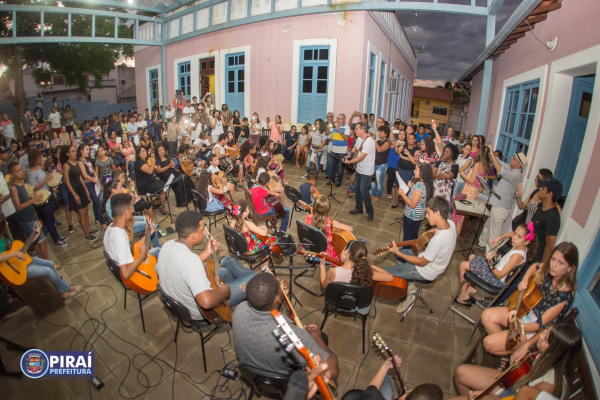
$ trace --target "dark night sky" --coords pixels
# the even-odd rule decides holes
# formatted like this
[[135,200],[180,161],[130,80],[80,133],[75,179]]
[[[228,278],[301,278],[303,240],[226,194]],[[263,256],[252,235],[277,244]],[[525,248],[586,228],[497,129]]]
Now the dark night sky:
[[[424,45],[426,53],[418,51],[419,57],[415,85],[430,86],[442,85],[447,81],[455,82],[472,64],[485,47],[485,17],[472,16],[468,15],[430,12],[418,12],[417,16],[412,12],[397,12],[398,17],[410,40]],[[522,0],[505,0],[498,12],[496,19],[496,32],[498,32]],[[414,49],[422,50],[422,46],[412,43]],[[478,1],[478,5],[482,2]]]

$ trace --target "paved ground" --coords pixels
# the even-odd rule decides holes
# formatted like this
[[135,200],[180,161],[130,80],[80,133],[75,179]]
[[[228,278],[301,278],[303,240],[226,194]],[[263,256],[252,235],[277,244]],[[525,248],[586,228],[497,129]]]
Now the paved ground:
[[[93,249],[84,239],[80,226],[76,225],[67,248],[55,249],[56,258],[65,266],[60,273],[66,281],[85,286],[85,292],[68,301],[65,308],[43,320],[39,319],[26,307],[9,316],[0,324],[0,335],[27,346],[50,350],[94,350],[96,355],[96,373],[106,385],[99,392],[84,380],[58,381],[7,378],[0,375],[2,399],[34,399],[42,396],[46,399],[117,399],[121,398],[166,399],[176,399],[199,398],[214,389],[219,375],[212,372],[237,359],[227,329],[222,329],[206,346],[208,374],[203,372],[199,336],[192,332],[180,332],[177,346],[173,343],[174,321],[166,312],[157,294],[143,303],[146,333],[142,329],[137,298],[131,293],[127,294],[127,310],[123,309],[124,292],[108,269],[102,256],[101,241],[96,242]],[[453,368],[462,361],[469,349],[464,345],[473,327],[450,311],[439,324],[437,319],[449,301],[458,284],[457,270],[463,255],[456,254],[444,274],[425,288],[424,297],[435,312],[430,314],[424,309],[412,310],[402,324],[395,310],[397,302],[378,303],[372,310],[369,325],[369,332],[379,332],[402,361],[402,373],[408,388],[428,381],[438,384],[447,396],[455,393],[452,381]],[[336,320],[331,316],[324,329],[330,339],[330,346],[340,359],[341,370],[338,382],[340,393],[353,388],[364,388],[384,360],[369,342],[366,357],[361,354],[361,322],[340,315]],[[348,211],[354,208],[354,197],[346,198],[347,177],[342,188],[333,188],[340,205],[333,201],[332,217],[353,226],[355,235],[366,240],[370,251],[400,237],[401,225],[389,225],[396,218],[402,218],[402,208],[392,209],[385,195],[382,201],[375,203],[375,220],[369,224],[364,216],[349,215]],[[296,287],[294,291],[303,306],[296,309],[305,324],[321,324],[323,301]],[[285,174],[290,185],[299,187],[304,171],[286,163]],[[8,351],[0,345],[0,355],[11,369],[17,369],[21,353]],[[311,273],[301,280],[314,290],[319,290],[318,273]],[[384,267],[393,264],[391,256],[385,260],[381,257],[370,260]],[[295,219],[304,218],[305,213],[294,213],[290,234],[296,234]],[[224,244],[223,231],[220,225],[212,234]],[[321,178],[318,184],[321,193],[328,194],[329,188]],[[481,311],[474,307],[466,313],[477,319]],[[238,382],[229,385],[232,392],[241,388]],[[68,234],[65,223],[59,230],[62,236]],[[302,258],[296,258],[295,265],[306,265]],[[216,394],[226,399],[230,395],[225,392]],[[228,253],[223,245],[219,256]],[[171,236],[161,239],[162,243],[175,237]],[[57,217],[64,222],[63,212]],[[186,209],[175,209],[175,214]],[[240,190],[235,197],[243,196]],[[169,225],[167,220],[161,227]]]

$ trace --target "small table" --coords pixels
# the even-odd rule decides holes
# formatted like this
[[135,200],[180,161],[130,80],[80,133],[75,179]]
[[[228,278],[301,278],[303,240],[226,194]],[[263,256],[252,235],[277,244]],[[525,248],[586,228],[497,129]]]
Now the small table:
[[489,209],[486,209],[486,202],[480,198],[475,198],[477,199],[468,200],[472,204],[464,204],[460,201],[454,200],[453,201],[456,212],[463,215],[464,219],[459,236],[464,237],[465,232],[468,221],[473,217],[479,218],[484,217],[488,217],[490,213]]

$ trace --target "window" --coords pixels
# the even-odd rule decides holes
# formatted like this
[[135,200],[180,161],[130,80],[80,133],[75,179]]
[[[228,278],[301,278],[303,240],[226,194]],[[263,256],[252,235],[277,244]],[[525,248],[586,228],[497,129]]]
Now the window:
[[[438,106],[434,106],[433,109],[432,113],[438,115],[446,116],[448,112],[448,110],[446,107]],[[426,102],[427,105],[430,102]]]
[[182,92],[183,96],[189,97],[191,93],[191,73],[190,75],[191,64],[190,62],[187,62],[178,64],[178,87]]
[[[388,120],[390,120],[390,121],[394,119],[394,113],[393,115],[394,108],[393,106],[395,97],[395,93],[389,93],[388,104]],[[396,72],[392,67],[391,77],[394,78],[396,77]]]
[[430,105],[430,101],[425,101],[425,105]]
[[150,108],[154,105],[154,101],[159,99],[158,98],[159,94],[158,89],[158,69],[154,69],[149,71],[149,90]]
[[384,114],[383,103],[384,99],[383,95],[384,91],[385,81],[386,63],[382,61],[381,64],[380,78],[379,93],[379,105],[379,110],[378,117],[380,117],[384,118]]
[[121,85],[126,85],[126,80],[121,80]]
[[[238,53],[227,55],[225,61],[226,91],[226,97],[225,101],[229,109],[233,111],[236,110],[240,111],[240,115],[244,115],[245,72],[245,53]],[[212,67],[214,70],[214,59]]]
[[299,108],[298,116],[299,122],[314,122],[315,119],[320,118],[325,119],[326,113],[328,93],[329,59],[330,51],[329,46],[314,46],[309,47],[301,47],[300,51],[301,61],[300,59],[299,94]]
[[375,78],[376,62],[377,58],[374,53],[370,53],[369,66],[368,76],[367,81],[367,114],[373,113],[373,100],[374,94]]
[[64,76],[60,75],[53,75],[52,78],[52,84],[55,85],[64,85]]
[[529,144],[532,132],[537,105],[539,88],[539,80],[535,80],[507,88],[503,110],[501,126],[497,149],[502,152],[504,161],[507,162],[516,153],[522,152],[527,154]]

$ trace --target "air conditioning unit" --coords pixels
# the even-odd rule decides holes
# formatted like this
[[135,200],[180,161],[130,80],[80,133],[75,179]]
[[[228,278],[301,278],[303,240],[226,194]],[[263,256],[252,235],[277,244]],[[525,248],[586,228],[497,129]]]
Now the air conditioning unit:
[[399,92],[400,82],[400,78],[398,77],[390,77],[389,82],[388,93],[397,93]]

